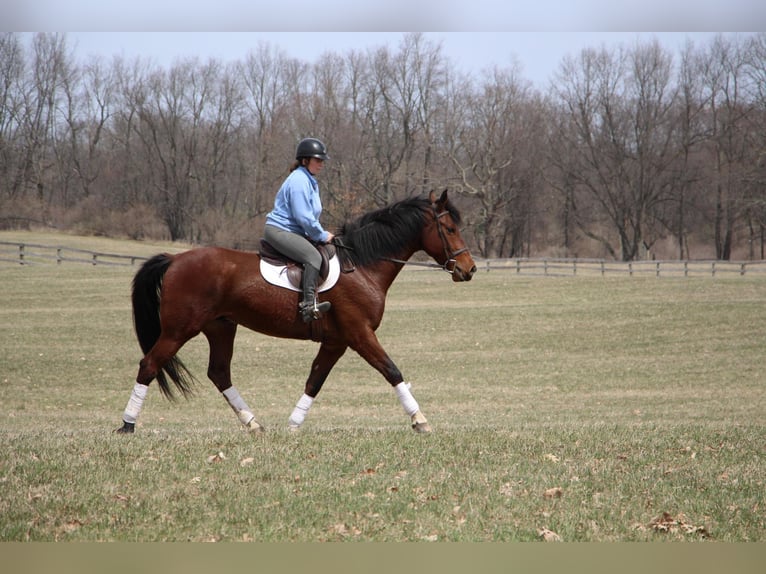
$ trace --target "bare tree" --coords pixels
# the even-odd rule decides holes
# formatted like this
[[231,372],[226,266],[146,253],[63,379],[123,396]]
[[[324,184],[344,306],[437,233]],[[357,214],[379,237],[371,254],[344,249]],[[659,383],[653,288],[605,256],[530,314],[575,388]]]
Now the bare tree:
[[111,161],[112,171],[117,174],[116,181],[108,181],[118,205],[146,204],[156,206],[157,202],[152,181],[152,166],[156,159],[154,154],[146,154],[150,142],[142,141],[142,111],[147,104],[149,80],[154,71],[151,65],[145,60],[137,59],[129,62],[117,56],[113,62],[112,68],[116,86],[114,113],[112,120],[111,136],[113,151]]
[[750,166],[746,184],[747,191],[746,204],[749,235],[749,254],[751,258],[766,259],[766,33],[761,32],[748,40],[746,47],[746,64],[745,73],[748,80],[749,98],[753,107],[746,129],[749,136],[749,147],[751,154]]
[[26,110],[24,92],[25,64],[24,51],[18,34],[4,33],[0,35],[0,190],[3,198],[13,200],[19,196],[22,188],[24,165],[25,116]]
[[743,188],[744,171],[748,157],[748,144],[744,127],[750,108],[746,102],[745,77],[745,55],[741,42],[718,35],[713,41],[705,56],[706,68],[703,81],[708,94],[710,135],[709,160],[713,169],[712,178],[715,201],[713,222],[716,259],[731,259],[735,230],[744,213]]
[[[56,151],[62,174],[73,174],[77,182],[80,193],[72,197],[62,197],[63,205],[70,205],[80,197],[87,198],[91,195],[93,186],[104,168],[106,151],[101,144],[112,114],[114,84],[109,72],[100,58],[93,58],[81,68],[71,68],[62,78],[65,107],[62,118],[66,126],[66,131]],[[62,188],[67,188],[63,181],[66,177],[62,176]]]
[[35,201],[43,213],[50,205],[52,188],[49,184],[53,163],[52,159],[54,152],[53,140],[56,128],[56,112],[61,92],[61,79],[67,62],[66,43],[64,34],[37,33],[33,36],[29,64],[15,34],[5,34],[0,41],[0,59],[3,77],[0,122],[0,153],[3,157],[3,165],[0,171],[4,193],[10,199]]
[[677,243],[679,258],[690,258],[689,234],[694,230],[698,230],[700,222],[698,207],[703,201],[700,184],[705,178],[705,166],[700,152],[708,136],[708,129],[705,112],[708,104],[701,79],[704,69],[704,64],[699,57],[698,51],[692,42],[687,43],[680,56],[680,63],[677,76],[678,96],[674,113],[677,115],[676,145],[679,151],[675,163],[671,169],[671,187],[667,203],[658,205],[657,214],[659,222],[674,236]]
[[574,179],[579,190],[591,196],[598,208],[603,211],[617,237],[617,250],[610,235],[584,224],[580,227],[588,235],[598,240],[613,254],[619,253],[622,260],[632,260],[639,256],[642,246],[650,246],[659,232],[657,209],[667,198],[672,185],[670,170],[678,155],[675,139],[676,119],[673,112],[676,99],[676,91],[672,83],[672,56],[655,41],[629,50],[622,47],[615,53],[602,50],[585,49],[577,59],[565,59],[558,74],[554,94],[571,116],[570,131],[559,134],[574,156],[565,175]]
[[480,209],[474,216],[473,226],[480,253],[486,257],[523,255],[522,246],[529,238],[532,207],[532,191],[535,187],[539,168],[534,153],[536,140],[542,136],[541,109],[533,101],[529,83],[521,79],[517,69],[503,70],[496,68],[485,73],[478,88],[472,90],[467,79],[458,80],[452,85],[450,110],[453,115],[450,124],[445,126],[444,134],[450,159],[461,183],[460,192],[479,201]]
[[294,147],[295,134],[290,139],[284,136],[285,125],[290,124],[290,103],[297,86],[291,86],[290,81],[302,83],[304,69],[288,58],[284,53],[262,42],[238,67],[244,87],[244,102],[249,114],[245,117],[249,123],[252,140],[249,146],[252,151],[251,158],[243,158],[242,167],[247,179],[247,191],[245,197],[248,215],[252,217],[265,213],[269,209],[279,182],[284,176],[290,147]]

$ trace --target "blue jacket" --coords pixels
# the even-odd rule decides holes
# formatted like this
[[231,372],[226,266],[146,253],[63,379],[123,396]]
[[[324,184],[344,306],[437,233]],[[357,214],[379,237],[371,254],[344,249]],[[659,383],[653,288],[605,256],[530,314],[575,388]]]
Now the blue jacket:
[[274,209],[266,216],[266,223],[281,229],[302,235],[316,242],[326,242],[329,238],[329,233],[323,229],[319,221],[322,210],[318,184],[316,180],[305,167],[301,166],[290,173],[281,186],[275,198]]

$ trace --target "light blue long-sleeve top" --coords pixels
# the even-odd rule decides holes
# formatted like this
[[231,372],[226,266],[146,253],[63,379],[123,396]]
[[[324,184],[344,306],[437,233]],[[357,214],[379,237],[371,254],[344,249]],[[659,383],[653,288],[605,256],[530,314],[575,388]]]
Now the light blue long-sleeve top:
[[305,167],[301,166],[290,173],[281,186],[275,198],[274,209],[266,216],[266,223],[281,229],[300,234],[318,243],[326,242],[329,238],[329,232],[325,231],[319,221],[322,210],[318,184],[316,180]]

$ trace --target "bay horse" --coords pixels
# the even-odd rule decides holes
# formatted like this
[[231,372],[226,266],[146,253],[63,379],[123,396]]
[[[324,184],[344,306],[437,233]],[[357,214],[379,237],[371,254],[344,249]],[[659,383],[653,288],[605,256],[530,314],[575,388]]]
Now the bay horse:
[[177,254],[158,254],[144,262],[132,280],[133,325],[144,356],[140,362],[136,382],[123,415],[123,425],[116,432],[133,433],[150,383],[156,378],[164,397],[175,399],[169,379],[184,396],[190,396],[194,379],[176,354],[186,342],[202,332],[210,344],[207,375],[246,428],[256,432],[264,429],[232,383],[230,371],[235,335],[239,325],[270,336],[295,339],[314,339],[320,343],[301,396],[288,420],[290,430],[299,428],[334,365],[351,347],[391,384],[415,431],[426,433],[432,430],[399,370],[374,335],[382,319],[387,291],[411,256],[422,250],[437,263],[428,263],[450,273],[454,282],[469,281],[477,269],[459,231],[460,215],[445,191],[438,197],[432,193],[406,199],[366,214],[342,227],[334,241],[342,270],[334,287],[317,295],[332,303],[330,311],[307,326],[297,312],[300,293],[268,283],[260,272],[260,253],[213,247],[200,247]]

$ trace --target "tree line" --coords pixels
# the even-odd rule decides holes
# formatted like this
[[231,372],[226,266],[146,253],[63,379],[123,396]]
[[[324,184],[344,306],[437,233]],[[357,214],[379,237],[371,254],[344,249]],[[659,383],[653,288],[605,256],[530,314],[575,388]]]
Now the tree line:
[[0,34],[0,228],[46,225],[92,234],[168,239],[249,248],[256,245],[275,194],[288,169],[298,140],[311,135],[327,143],[331,158],[321,176],[325,226],[331,229],[370,209],[428,190],[448,189],[464,215],[464,234],[474,254],[483,257],[606,257],[628,261],[654,256],[662,258],[764,259],[766,219],[766,34],[717,36],[702,46],[687,42],[676,54],[653,39],[615,47],[592,47],[562,59],[547,89],[534,88],[517,64],[460,73],[437,44],[418,33],[403,34],[399,44],[338,53],[326,52],[311,64],[288,56],[276,46],[260,42],[240,61],[181,59],[166,68],[140,58],[104,57],[78,58],[64,33],[37,33],[25,41],[19,33]]

